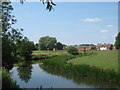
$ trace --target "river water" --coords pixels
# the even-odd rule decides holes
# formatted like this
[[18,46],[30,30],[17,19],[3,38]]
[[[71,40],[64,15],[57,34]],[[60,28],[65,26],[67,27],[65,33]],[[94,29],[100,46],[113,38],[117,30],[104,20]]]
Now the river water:
[[24,65],[17,67],[13,67],[10,71],[11,74],[13,79],[15,80],[20,87],[21,88],[37,88],[42,86],[42,88],[52,88],[50,87],[55,88],[112,88],[112,87],[114,88],[119,87],[117,85],[105,82],[98,81],[87,79],[80,77],[82,78],[77,78],[70,76],[73,78],[70,78],[64,75],[63,77],[59,71],[59,75],[53,73],[56,72],[51,70],[52,73],[50,73],[50,69],[48,73],[47,70],[42,69],[42,67],[38,64],[29,65],[31,64],[26,64]]

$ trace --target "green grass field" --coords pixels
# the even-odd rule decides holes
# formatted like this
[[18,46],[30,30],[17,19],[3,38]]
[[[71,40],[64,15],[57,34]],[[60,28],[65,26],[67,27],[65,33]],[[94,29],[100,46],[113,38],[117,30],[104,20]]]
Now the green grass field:
[[[83,64],[87,65],[96,66],[100,68],[107,69],[115,69],[113,70],[118,71],[118,51],[112,51],[114,50],[110,51],[91,51],[95,53],[95,54],[88,56],[78,57],[74,59],[69,60],[68,63],[79,64]],[[90,52],[89,50],[88,52]]]

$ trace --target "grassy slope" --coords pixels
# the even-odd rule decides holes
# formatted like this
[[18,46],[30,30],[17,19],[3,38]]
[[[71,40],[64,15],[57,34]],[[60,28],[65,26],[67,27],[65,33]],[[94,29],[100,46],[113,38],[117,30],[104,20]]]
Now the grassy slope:
[[104,70],[100,68],[92,66],[92,67],[88,65],[79,64],[77,65],[70,64],[66,63],[67,61],[73,59],[71,58],[75,58],[75,56],[69,55],[59,55],[59,56],[47,59],[42,61],[43,63],[44,64],[40,64],[43,66],[50,69],[51,70],[56,71],[60,73],[67,73],[68,75],[69,77],[69,75],[77,77],[77,76],[80,77],[92,77],[90,78],[101,80],[113,82],[119,82],[118,76],[119,76],[115,71],[111,70]]
[[118,52],[116,51],[95,51],[93,52],[98,53],[90,56],[78,57],[74,59],[69,60],[68,63],[80,64],[84,64],[96,66],[102,68],[109,69],[113,69],[117,71],[118,69]]

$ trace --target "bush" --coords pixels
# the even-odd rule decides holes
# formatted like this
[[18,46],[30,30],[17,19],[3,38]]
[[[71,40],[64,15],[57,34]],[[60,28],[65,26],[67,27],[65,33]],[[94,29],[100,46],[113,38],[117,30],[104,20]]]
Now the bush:
[[70,46],[67,48],[67,52],[70,54],[74,55],[78,55],[79,54],[78,49],[72,46]]

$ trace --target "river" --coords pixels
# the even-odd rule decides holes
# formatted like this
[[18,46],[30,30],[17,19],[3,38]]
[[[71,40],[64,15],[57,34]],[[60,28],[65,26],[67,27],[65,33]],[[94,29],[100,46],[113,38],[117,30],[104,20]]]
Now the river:
[[[40,87],[45,88],[52,88],[50,87],[55,88],[114,88],[118,87],[117,85],[105,82],[103,82],[96,80],[98,81],[93,80],[80,77],[79,78],[70,76],[69,77],[61,75],[61,73],[57,71],[59,74],[59,75],[53,72],[57,72],[51,70],[51,74],[49,69],[49,73],[48,71],[43,69],[39,64],[35,64],[31,65],[30,64],[26,64],[18,67],[13,67],[9,72],[11,73],[12,77],[17,83],[20,87],[21,88],[36,88]],[[73,78],[70,78],[71,77]]]

